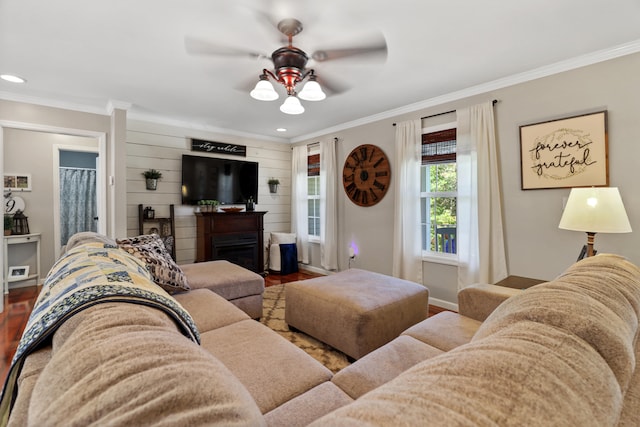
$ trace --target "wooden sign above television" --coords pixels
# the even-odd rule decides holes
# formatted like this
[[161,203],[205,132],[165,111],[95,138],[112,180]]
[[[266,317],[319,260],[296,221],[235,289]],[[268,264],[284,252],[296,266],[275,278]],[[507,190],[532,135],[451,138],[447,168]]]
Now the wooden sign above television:
[[246,146],[242,145],[209,141],[197,139],[191,139],[191,151],[195,151],[211,153],[226,154],[238,156],[246,157]]

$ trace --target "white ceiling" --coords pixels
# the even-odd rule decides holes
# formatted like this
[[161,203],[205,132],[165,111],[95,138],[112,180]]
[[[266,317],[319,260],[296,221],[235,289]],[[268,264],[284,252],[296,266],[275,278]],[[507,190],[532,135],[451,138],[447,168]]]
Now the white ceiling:
[[[408,105],[439,99],[453,93],[463,93],[520,75],[589,57],[613,56],[640,50],[640,0],[487,0],[483,1],[383,0],[111,0],[107,1],[67,0],[0,0],[0,73],[18,74],[29,81],[21,86],[0,80],[0,98],[32,102],[104,113],[110,100],[130,104],[128,117],[289,140],[296,140],[343,124],[401,109]],[[295,117],[279,112],[284,90],[279,101],[262,102],[251,99],[247,93],[269,62],[245,57],[221,57],[188,54],[185,49],[185,36],[202,38],[216,44],[267,54],[284,45],[280,34],[268,21],[296,17],[305,25],[303,32],[294,38],[294,45],[309,53],[318,49],[349,45],[380,32],[389,46],[386,61],[342,60],[308,64],[317,74],[347,84],[351,89],[315,103],[302,101],[307,112]],[[275,132],[278,127],[288,128],[286,133]]]

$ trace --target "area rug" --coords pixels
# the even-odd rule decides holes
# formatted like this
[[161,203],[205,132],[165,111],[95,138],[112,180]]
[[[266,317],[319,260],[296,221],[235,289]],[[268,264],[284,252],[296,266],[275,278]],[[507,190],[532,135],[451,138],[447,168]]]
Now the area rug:
[[325,366],[334,373],[349,365],[349,362],[346,355],[319,341],[301,332],[289,330],[288,326],[285,321],[285,288],[286,284],[267,287],[263,295],[263,315],[260,321],[267,326],[306,352]]

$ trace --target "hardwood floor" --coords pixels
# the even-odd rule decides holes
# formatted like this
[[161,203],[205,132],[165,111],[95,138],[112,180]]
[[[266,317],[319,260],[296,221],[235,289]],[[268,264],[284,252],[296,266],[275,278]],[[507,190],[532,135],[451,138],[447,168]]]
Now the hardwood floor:
[[[0,378],[5,379],[12,359],[38,294],[42,288],[33,286],[25,288],[12,289],[9,295],[4,295],[4,312],[0,314],[0,324],[1,328],[0,343],[0,348],[2,352],[0,359]],[[320,276],[321,275],[303,270],[298,271],[300,272],[286,275],[274,274],[270,274],[265,277],[265,286],[272,286],[300,280],[304,280]],[[439,307],[429,305],[429,316],[431,316],[445,310]]]
[[1,351],[0,360],[0,377],[4,379],[7,375],[10,364],[21,337],[34,304],[41,287],[32,286],[30,287],[12,289],[8,295],[3,295],[4,299],[4,310],[0,315],[0,347]]
[[311,279],[312,278],[321,276],[320,274],[314,273],[307,270],[299,270],[299,272],[286,275],[281,275],[276,273],[272,273],[268,274],[265,278],[265,287],[267,287],[286,283],[301,280]]

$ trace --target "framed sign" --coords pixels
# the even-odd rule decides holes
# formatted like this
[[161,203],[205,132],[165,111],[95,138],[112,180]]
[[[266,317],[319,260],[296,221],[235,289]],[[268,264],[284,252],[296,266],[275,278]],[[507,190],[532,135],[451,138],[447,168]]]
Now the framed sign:
[[246,157],[246,146],[242,145],[227,143],[223,143],[211,141],[202,140],[198,139],[191,139],[191,151],[197,151],[210,153],[214,153],[234,155],[239,156]]
[[607,186],[609,179],[608,173],[607,134],[607,111],[598,112],[533,124],[520,126],[521,171],[522,190],[595,186]]
[[29,274],[29,266],[13,266],[8,268],[8,281],[14,281],[27,279]]
[[4,173],[4,191],[31,191],[31,174],[26,174]]

